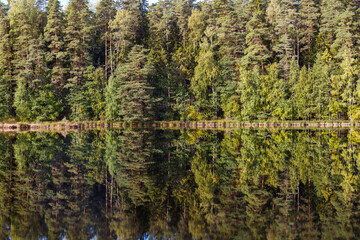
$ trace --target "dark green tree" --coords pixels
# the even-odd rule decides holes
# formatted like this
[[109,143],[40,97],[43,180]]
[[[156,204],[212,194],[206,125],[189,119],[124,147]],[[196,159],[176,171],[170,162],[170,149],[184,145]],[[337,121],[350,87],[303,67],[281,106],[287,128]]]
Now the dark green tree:
[[309,71],[313,58],[313,53],[312,49],[314,40],[318,29],[319,21],[318,23],[319,13],[319,7],[317,1],[309,0],[300,0],[299,15],[300,22],[299,31],[299,41],[302,46],[301,47],[300,51],[305,52],[306,56],[306,61],[304,61],[304,66],[307,62],[308,69]]
[[0,7],[0,66],[0,79],[1,91],[0,96],[1,94],[0,101],[0,117],[10,116],[11,112],[12,104],[13,98],[12,100],[13,88],[12,73],[11,60],[11,56],[12,50],[11,52],[10,34],[9,36],[10,28],[10,24],[8,16],[8,10],[1,2]]
[[152,89],[148,83],[148,79],[152,71],[151,65],[147,60],[146,50],[141,45],[135,45],[130,52],[127,60],[125,63],[119,64],[114,75],[110,78],[108,88],[107,86],[106,105],[106,119],[110,121],[145,121],[150,120],[153,114],[152,111],[152,105],[154,101],[151,97],[151,93]]
[[69,61],[69,77],[66,86],[69,90],[68,100],[71,110],[71,118],[78,120],[81,109],[76,106],[81,103],[77,102],[77,95],[81,87],[84,83],[84,74],[86,69],[90,64],[91,60],[89,43],[91,39],[91,35],[90,12],[87,0],[72,0],[69,4],[66,10],[66,25],[64,38],[66,45],[66,51],[65,53]]

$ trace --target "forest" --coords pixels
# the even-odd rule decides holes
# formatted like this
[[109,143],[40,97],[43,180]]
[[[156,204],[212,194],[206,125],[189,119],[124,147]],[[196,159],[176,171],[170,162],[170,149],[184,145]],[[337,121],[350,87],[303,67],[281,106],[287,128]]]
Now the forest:
[[94,8],[90,8],[87,0],[71,0],[65,10],[57,0],[10,0],[7,4],[0,4],[0,118],[4,121],[60,121],[64,119],[75,121],[114,121],[199,120],[229,119],[241,121],[298,120],[334,120],[355,121],[360,119],[360,40],[360,0],[216,0],[197,2],[190,0],[162,0],[149,6],[146,0],[100,0]]

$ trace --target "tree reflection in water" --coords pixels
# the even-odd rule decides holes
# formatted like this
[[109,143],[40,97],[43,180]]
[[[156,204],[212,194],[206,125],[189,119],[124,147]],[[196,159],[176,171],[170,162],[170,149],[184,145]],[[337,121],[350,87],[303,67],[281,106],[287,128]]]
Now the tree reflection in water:
[[356,130],[252,130],[210,131],[178,130],[174,131],[117,129],[113,130],[72,133],[65,135],[54,133],[24,133],[0,135],[0,213],[1,239],[37,239],[44,237],[51,239],[152,239],[172,238],[181,239],[314,239],[354,238],[360,234],[359,223],[359,180],[360,133]]

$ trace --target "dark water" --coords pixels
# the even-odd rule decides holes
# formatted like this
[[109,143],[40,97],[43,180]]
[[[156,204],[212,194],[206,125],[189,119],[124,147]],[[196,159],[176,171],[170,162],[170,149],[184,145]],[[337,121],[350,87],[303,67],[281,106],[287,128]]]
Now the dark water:
[[266,130],[256,131],[247,129],[227,132],[215,131],[112,130],[94,132],[61,134],[53,133],[25,133],[0,135],[0,239],[6,239],[204,239],[354,239],[360,235],[359,186],[360,131],[352,130],[303,130]]

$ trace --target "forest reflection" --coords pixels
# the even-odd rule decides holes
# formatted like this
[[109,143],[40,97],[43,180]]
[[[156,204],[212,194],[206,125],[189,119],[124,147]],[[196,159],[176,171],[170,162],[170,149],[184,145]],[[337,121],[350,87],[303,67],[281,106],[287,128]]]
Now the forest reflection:
[[51,239],[153,239],[340,239],[350,239],[360,235],[359,192],[360,181],[359,176],[360,132],[356,130],[254,130],[245,129],[226,131],[174,130],[141,130],[122,129],[69,134],[47,133],[0,134],[0,239],[38,239],[44,237]]

